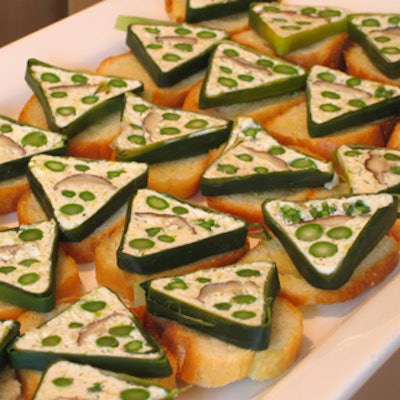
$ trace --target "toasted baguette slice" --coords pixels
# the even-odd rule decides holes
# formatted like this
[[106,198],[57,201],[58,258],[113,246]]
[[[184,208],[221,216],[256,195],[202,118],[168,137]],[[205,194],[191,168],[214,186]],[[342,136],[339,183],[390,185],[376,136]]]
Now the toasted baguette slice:
[[305,94],[301,91],[262,100],[208,108],[204,109],[199,109],[199,96],[203,81],[202,81],[193,86],[193,87],[188,93],[183,103],[182,107],[183,109],[206,113],[212,115],[224,118],[233,119],[239,116],[247,116],[252,118],[257,121],[261,122],[272,117],[283,113],[286,109],[299,103],[305,101]]
[[[310,68],[314,65],[322,65],[332,68],[341,69],[343,66],[343,58],[342,51],[348,40],[348,33],[339,33],[324,39],[310,46],[288,53],[286,56],[282,57],[291,62],[302,66],[306,68]],[[231,36],[232,40],[262,52],[271,56],[277,56],[265,40],[264,40],[252,30],[250,29],[235,34]]]
[[315,304],[330,304],[347,301],[356,297],[370,288],[379,284],[395,269],[399,261],[399,245],[393,237],[386,235],[378,244],[370,254],[361,262],[348,282],[338,289],[334,290],[325,290],[314,287],[307,282],[299,273],[281,244],[276,238],[266,241],[260,241],[250,254],[243,257],[244,261],[255,260],[266,260],[273,261],[277,264],[281,288],[280,295],[288,299],[297,306]]
[[393,79],[387,76],[383,73],[374,65],[365,52],[362,47],[355,43],[351,43],[344,51],[344,58],[347,70],[349,74],[365,79],[371,80],[393,85],[400,86],[400,78]]
[[123,232],[123,226],[113,232],[107,239],[100,242],[95,251],[95,272],[98,284],[103,286],[107,286],[119,294],[125,297],[128,301],[133,302],[137,305],[142,305],[142,294],[141,289],[137,287],[139,283],[152,278],[163,276],[167,276],[179,273],[180,274],[201,269],[209,268],[226,265],[233,263],[241,257],[248,249],[247,244],[241,248],[210,257],[204,258],[184,266],[149,275],[126,272],[119,268],[116,255],[117,250],[120,244]]
[[207,388],[220,387],[247,377],[257,381],[262,381],[276,377],[285,372],[297,357],[302,340],[303,327],[302,323],[303,319],[302,314],[294,305],[284,298],[277,297],[274,302],[272,314],[272,327],[270,341],[268,349],[261,351],[253,351],[237,347],[220,340],[199,332],[173,321],[147,314],[145,324],[146,329],[153,333],[163,345],[171,351],[178,361],[178,378],[188,383]]
[[[216,18],[202,21],[198,23],[199,25],[206,26],[211,28],[224,30],[231,34],[242,31],[243,30],[248,29],[248,12],[241,12],[236,14],[219,18]],[[167,13],[172,21],[177,22],[185,22],[186,6],[186,0],[165,0],[165,8]]]
[[308,199],[311,189],[305,188],[307,189],[300,188],[302,189],[288,190],[282,190],[278,189],[269,191],[244,193],[216,196],[207,196],[206,199],[207,204],[210,208],[235,215],[242,218],[251,223],[255,223],[264,224],[264,221],[261,208],[262,203],[269,198],[282,198],[294,200],[303,200]]
[[343,144],[361,144],[382,147],[393,128],[395,122],[395,118],[384,119],[377,122],[353,127],[353,128],[341,130],[336,133],[322,137],[316,138],[310,136],[307,124],[307,117],[306,102],[303,102],[290,108],[285,112],[271,119],[264,121],[263,125],[277,140],[286,145],[304,149],[309,152],[318,155],[327,160],[332,160],[332,152],[339,146]]
[[2,200],[0,204],[0,214],[7,214],[16,211],[17,205],[19,199],[25,191],[29,189],[29,184],[25,176],[21,176],[2,181],[0,181],[0,197]]
[[[83,157],[95,159],[110,159],[112,155],[111,143],[119,132],[120,126],[120,112],[114,112],[91,126],[70,139],[68,155],[79,157]],[[25,104],[20,113],[19,118],[20,121],[43,129],[49,129],[44,112],[43,108],[36,96],[32,96]]]
[[[82,284],[79,273],[78,267],[74,259],[66,254],[61,248],[58,255],[56,281],[56,302],[71,296],[78,296],[81,292],[82,288]],[[18,319],[25,311],[23,308],[15,306],[5,302],[0,302],[0,319]]]
[[147,100],[156,104],[168,107],[180,107],[187,93],[193,85],[204,77],[205,71],[201,71],[168,88],[161,88],[157,86],[145,69],[131,51],[108,57],[102,61],[97,68],[96,72],[100,74],[120,76],[121,77],[140,80],[144,86],[143,97]]
[[195,195],[199,188],[201,175],[209,164],[210,160],[209,154],[208,153],[182,159],[149,165],[148,183],[148,187],[159,192],[165,192],[177,197],[184,199],[187,199]]
[[21,385],[17,378],[15,371],[8,366],[7,366],[1,371],[0,378],[0,399],[5,400],[21,400]]
[[[94,260],[94,252],[97,245],[100,242],[105,238],[115,229],[119,226],[123,226],[124,222],[126,209],[124,206],[120,211],[111,216],[104,224],[99,227],[90,235],[80,242],[60,242],[60,247],[64,250],[66,254],[70,256],[78,263],[87,263]],[[41,221],[47,218],[39,203],[31,190],[27,190],[20,198],[17,205],[17,216],[20,224],[28,224]]]

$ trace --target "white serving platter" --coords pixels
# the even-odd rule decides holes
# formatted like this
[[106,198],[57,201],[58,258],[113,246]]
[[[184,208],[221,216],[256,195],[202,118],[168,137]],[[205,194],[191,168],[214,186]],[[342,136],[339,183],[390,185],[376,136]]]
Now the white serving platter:
[[[179,396],[179,400],[245,400],[294,399],[299,400],[328,399],[348,399],[400,348],[400,275],[399,268],[380,286],[349,302],[327,306],[304,307],[304,340],[298,360],[284,375],[275,380],[259,383],[246,379],[219,389],[209,389],[193,388]],[[104,58],[127,51],[125,43],[125,33],[114,28],[118,16],[125,15],[167,19],[163,0],[104,0],[98,4],[5,46],[0,49],[0,114],[16,118],[25,103],[32,94],[24,79],[27,60],[32,57],[56,65],[70,68],[94,70]],[[333,5],[343,7],[355,12],[400,12],[400,3],[390,0],[331,0]],[[94,284],[93,265],[82,265],[80,269],[83,280],[88,287]],[[309,5],[328,4],[327,0],[311,1],[293,0],[283,2]],[[15,214],[0,216],[0,225],[16,223]]]

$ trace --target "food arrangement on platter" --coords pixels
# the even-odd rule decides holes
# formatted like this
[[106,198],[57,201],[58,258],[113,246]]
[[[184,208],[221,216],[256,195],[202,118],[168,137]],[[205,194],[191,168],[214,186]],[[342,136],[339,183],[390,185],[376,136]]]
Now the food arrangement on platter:
[[[42,399],[115,395],[123,399],[138,398],[165,399],[178,397],[190,385],[213,389],[247,378],[257,381],[272,380],[290,369],[297,358],[303,341],[303,305],[330,304],[351,300],[388,278],[399,263],[398,189],[400,180],[399,104],[400,14],[353,14],[336,6],[296,6],[267,1],[165,0],[169,22],[125,15],[116,24],[126,32],[127,52],[105,58],[94,71],[68,69],[49,60],[26,59],[26,81],[33,93],[15,121],[7,116],[0,117],[1,164],[0,213],[17,212],[18,226],[0,230],[0,317],[5,334],[0,333],[1,367],[11,376],[8,382],[21,384],[9,398]],[[98,287],[84,293],[77,264],[93,262]],[[80,364],[84,364],[82,382],[75,378]]]

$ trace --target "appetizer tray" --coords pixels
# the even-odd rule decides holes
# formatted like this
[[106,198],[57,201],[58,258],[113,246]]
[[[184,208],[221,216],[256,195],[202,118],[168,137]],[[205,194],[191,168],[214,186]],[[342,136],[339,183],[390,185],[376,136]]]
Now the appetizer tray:
[[[298,360],[284,375],[273,381],[258,383],[247,379],[219,389],[207,389],[193,388],[183,393],[179,398],[192,400],[209,399],[217,400],[238,399],[310,399],[328,399],[349,398],[371,377],[400,346],[400,315],[398,307],[400,303],[400,266],[384,283],[352,301],[336,305],[307,307],[302,309],[304,313],[304,340]],[[104,58],[127,51],[124,32],[114,29],[118,15],[132,15],[162,19],[167,19],[164,7],[164,0],[104,0],[98,4],[1,48],[0,53],[1,77],[0,114],[15,118],[32,93],[25,82],[24,77],[27,59],[32,57],[67,68],[94,70]],[[344,7],[354,12],[400,12],[400,4],[391,0],[382,0],[378,2],[371,0],[332,0],[335,6]],[[88,289],[96,285],[92,264],[80,265],[83,282]],[[16,224],[16,214],[0,215],[0,226]],[[294,0],[282,2],[311,5],[328,4],[326,0],[312,1]]]

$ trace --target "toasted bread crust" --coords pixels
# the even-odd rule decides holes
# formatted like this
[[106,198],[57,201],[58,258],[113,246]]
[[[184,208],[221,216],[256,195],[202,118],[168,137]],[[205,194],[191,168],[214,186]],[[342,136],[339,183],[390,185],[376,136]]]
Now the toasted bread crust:
[[[309,69],[314,65],[321,65],[336,69],[340,69],[343,68],[343,54],[342,52],[348,40],[348,34],[346,32],[333,35],[305,48],[291,52],[284,56],[286,60]],[[271,56],[277,56],[265,40],[264,40],[254,31],[250,29],[235,34],[231,36],[232,40]]]
[[191,157],[155,164],[149,164],[148,187],[159,192],[165,192],[182,199],[187,199],[195,195],[199,188],[201,176],[206,168],[209,164],[209,153]]
[[365,79],[371,80],[393,85],[400,86],[400,78],[394,79],[387,76],[378,69],[371,61],[366,54],[362,47],[355,43],[351,43],[343,52],[346,66],[348,73],[355,76]]
[[343,144],[354,144],[354,143],[372,146],[385,146],[385,138],[393,125],[395,119],[391,118],[370,124],[362,125],[349,129],[345,129],[333,134],[321,137],[311,137],[308,130],[307,121],[306,101],[290,108],[285,112],[271,119],[265,121],[263,125],[267,131],[283,144],[296,147],[320,156],[326,160],[332,160],[332,154],[336,148]]
[[96,72],[100,74],[109,75],[113,75],[131,79],[139,79],[143,84],[145,89],[143,95],[147,100],[167,107],[180,107],[189,89],[204,76],[204,71],[199,72],[168,88],[162,88],[158,87],[138,60],[131,51],[120,54],[108,57],[102,61],[97,68]]
[[264,201],[269,198],[282,198],[294,200],[306,200],[311,192],[311,189],[305,188],[306,189],[290,190],[276,190],[257,192],[216,196],[210,196],[206,197],[207,205],[211,208],[235,215],[242,218],[251,223],[256,223],[264,225],[264,220],[261,206]]
[[0,182],[0,200],[1,198],[0,207],[0,214],[6,214],[14,212],[17,208],[17,204],[19,199],[25,191],[29,189],[29,184],[25,176],[21,176],[3,181]]
[[172,352],[178,362],[178,371],[177,376],[185,382],[207,388],[213,388],[223,386],[229,383],[248,377],[258,381],[262,381],[276,377],[286,370],[297,357],[302,340],[303,328],[302,324],[303,318],[301,312],[286,299],[278,297],[274,301],[273,309],[272,330],[268,349],[257,352],[237,347],[172,321],[153,316],[148,314],[145,323],[145,327],[159,338],[160,342]]

